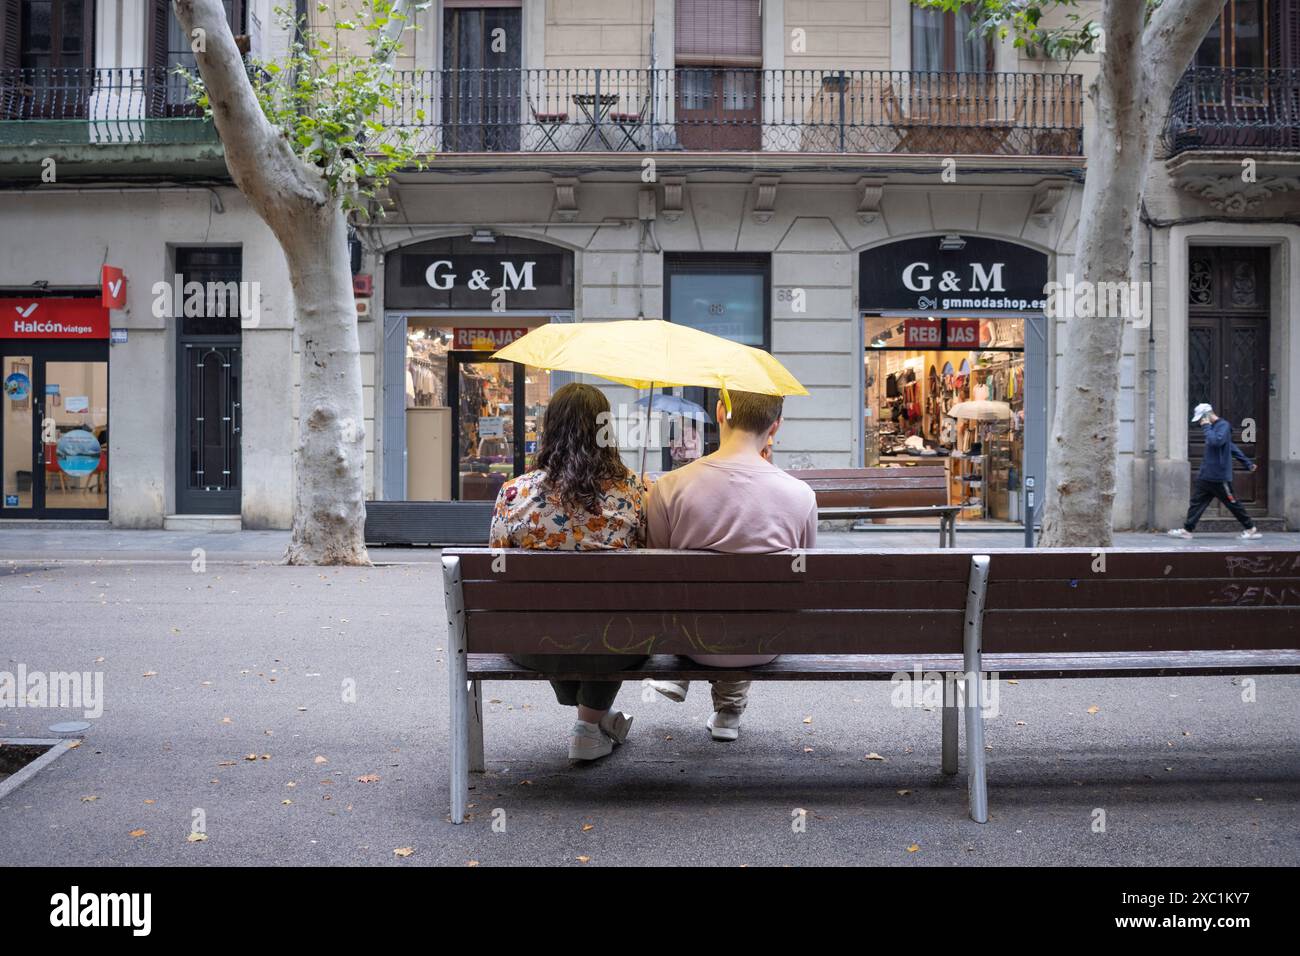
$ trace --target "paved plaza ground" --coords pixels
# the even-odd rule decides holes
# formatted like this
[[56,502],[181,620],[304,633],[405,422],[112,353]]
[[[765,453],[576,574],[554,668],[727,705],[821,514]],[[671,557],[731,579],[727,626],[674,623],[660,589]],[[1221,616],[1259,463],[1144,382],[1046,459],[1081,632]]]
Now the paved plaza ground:
[[[707,736],[708,694],[700,685],[681,706],[625,684],[618,705],[636,716],[629,743],[598,765],[571,768],[564,749],[572,712],[559,707],[542,681],[485,684],[487,775],[473,778],[471,819],[461,827],[448,823],[446,642],[440,567],[430,549],[375,549],[368,569],[289,568],[274,564],[287,536],[278,532],[217,534],[21,528],[0,530],[0,671],[98,671],[104,674],[104,708],[78,745],[0,801],[0,865],[229,864],[544,864],[1236,865],[1300,864],[1300,676],[1257,677],[1256,701],[1245,704],[1239,678],[1002,682],[1000,715],[988,722],[991,820],[981,827],[966,818],[964,775],[945,779],[939,772],[940,712],[890,706],[888,682],[766,683],[756,685],[739,742],[716,744]],[[0,738],[51,737],[50,724],[82,717],[78,710],[0,709]],[[824,534],[824,547],[933,546],[933,532]],[[962,549],[1015,546],[1019,536],[958,534]],[[1168,546],[1168,538],[1123,534],[1119,546]],[[1253,546],[1300,548],[1300,535],[1270,535]],[[1197,546],[1239,547],[1230,535],[1206,535]],[[187,841],[199,813],[208,839]],[[192,569],[192,549],[204,549],[206,569]],[[790,826],[797,810],[807,811],[802,833]]]

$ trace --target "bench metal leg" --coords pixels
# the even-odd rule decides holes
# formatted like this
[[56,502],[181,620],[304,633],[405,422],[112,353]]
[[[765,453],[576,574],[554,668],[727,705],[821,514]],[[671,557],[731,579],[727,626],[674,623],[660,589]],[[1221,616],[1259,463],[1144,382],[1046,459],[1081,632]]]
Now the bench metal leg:
[[474,680],[469,683],[469,705],[468,709],[469,727],[469,755],[468,760],[470,772],[481,773],[485,772],[483,737],[482,710],[482,698],[480,681]]
[[946,517],[940,514],[939,537],[939,548],[943,549],[947,547],[947,539],[948,539],[946,523]]
[[448,621],[448,636],[447,659],[449,679],[450,733],[449,763],[450,767],[450,814],[452,824],[463,824],[468,800],[468,781],[470,738],[470,699],[467,674],[467,650],[459,560],[455,557],[443,557],[444,583]]
[[948,548],[955,548],[955,527],[956,513],[948,515]]
[[944,677],[944,705],[942,711],[942,773],[953,776],[958,770],[958,755],[959,751],[958,730],[959,715],[955,695],[956,676],[947,673]]
[[981,709],[982,628],[990,560],[988,555],[973,555],[971,561],[971,569],[964,628],[965,729],[966,733],[969,812],[971,819],[978,823],[987,823],[988,809],[983,724]]

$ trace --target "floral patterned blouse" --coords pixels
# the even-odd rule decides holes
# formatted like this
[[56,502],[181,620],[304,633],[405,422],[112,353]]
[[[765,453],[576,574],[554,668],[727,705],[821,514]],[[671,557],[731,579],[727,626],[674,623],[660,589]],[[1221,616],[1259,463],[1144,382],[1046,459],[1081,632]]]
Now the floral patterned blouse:
[[494,548],[516,548],[546,550],[606,550],[644,547],[646,540],[645,502],[647,494],[646,486],[636,474],[609,484],[605,490],[600,514],[592,514],[584,509],[574,512],[566,510],[560,503],[558,495],[547,491],[544,471],[534,470],[506,482],[498,492],[491,524],[490,546]]

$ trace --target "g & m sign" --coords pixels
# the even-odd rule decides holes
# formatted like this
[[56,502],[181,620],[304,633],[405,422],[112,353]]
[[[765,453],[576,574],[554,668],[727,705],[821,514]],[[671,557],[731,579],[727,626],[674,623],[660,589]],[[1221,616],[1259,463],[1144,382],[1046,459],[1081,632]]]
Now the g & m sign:
[[386,257],[384,301],[385,308],[490,311],[535,310],[565,310],[573,308],[573,252],[532,240],[499,236],[491,243],[476,243],[465,237],[436,240],[390,252]]
[[864,311],[961,312],[1035,313],[1045,309],[1048,263],[1046,254],[1015,243],[975,236],[961,236],[962,248],[941,248],[941,236],[928,236],[891,243],[860,253],[859,304]]

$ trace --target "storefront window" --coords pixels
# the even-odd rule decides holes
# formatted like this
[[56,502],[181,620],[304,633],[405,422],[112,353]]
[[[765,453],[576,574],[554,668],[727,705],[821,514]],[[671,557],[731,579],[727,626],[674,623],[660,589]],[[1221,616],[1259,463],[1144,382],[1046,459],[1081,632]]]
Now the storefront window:
[[950,502],[963,505],[959,519],[1020,520],[1018,491],[1023,458],[1025,413],[1024,319],[895,318],[864,316],[865,366],[865,465],[870,466],[944,462],[948,469]]

